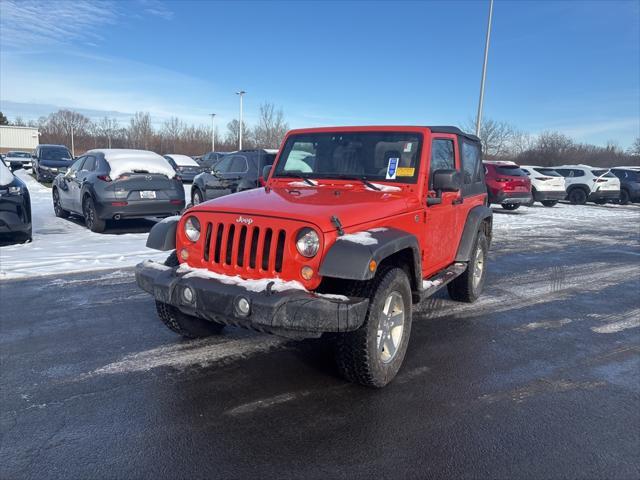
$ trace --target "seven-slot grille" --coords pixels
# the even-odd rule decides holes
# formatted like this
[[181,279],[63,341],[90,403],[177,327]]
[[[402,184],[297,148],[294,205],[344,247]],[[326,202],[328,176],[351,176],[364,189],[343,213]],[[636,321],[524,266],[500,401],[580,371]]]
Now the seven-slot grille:
[[215,265],[221,270],[246,271],[281,273],[284,259],[286,235],[286,230],[261,226],[241,225],[236,223],[214,222],[206,222],[203,258],[208,264]]

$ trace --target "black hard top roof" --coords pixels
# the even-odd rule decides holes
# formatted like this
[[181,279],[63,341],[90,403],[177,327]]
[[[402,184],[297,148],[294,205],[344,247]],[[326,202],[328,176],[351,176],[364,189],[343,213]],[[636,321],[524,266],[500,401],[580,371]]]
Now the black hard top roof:
[[473,141],[480,142],[480,139],[476,136],[472,134],[466,133],[461,130],[457,127],[453,126],[427,126],[433,133],[441,133],[456,134],[467,138]]

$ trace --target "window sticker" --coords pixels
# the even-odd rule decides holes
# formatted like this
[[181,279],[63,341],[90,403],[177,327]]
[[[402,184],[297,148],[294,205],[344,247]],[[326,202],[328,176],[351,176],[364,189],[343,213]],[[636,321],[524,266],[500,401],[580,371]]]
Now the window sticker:
[[386,179],[388,180],[392,180],[396,178],[399,161],[399,157],[391,157],[393,158],[389,158],[387,170],[386,175]]
[[400,177],[413,177],[415,172],[415,168],[411,167],[401,167],[397,168],[397,176]]
[[404,148],[404,153],[408,153],[411,152],[413,144],[412,142],[406,142]]

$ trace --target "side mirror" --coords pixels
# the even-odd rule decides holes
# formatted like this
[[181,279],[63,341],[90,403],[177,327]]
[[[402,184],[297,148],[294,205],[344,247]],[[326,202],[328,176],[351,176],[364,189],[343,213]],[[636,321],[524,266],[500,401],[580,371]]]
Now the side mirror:
[[268,179],[273,165],[265,165],[262,170],[262,177],[265,183]]
[[455,192],[460,190],[462,184],[460,172],[452,169],[444,169],[440,170],[436,170],[433,175],[432,182],[432,189],[436,191],[436,197],[427,197],[427,206],[442,204],[442,192]]
[[37,156],[35,154],[31,154],[31,158],[33,159],[37,159]]

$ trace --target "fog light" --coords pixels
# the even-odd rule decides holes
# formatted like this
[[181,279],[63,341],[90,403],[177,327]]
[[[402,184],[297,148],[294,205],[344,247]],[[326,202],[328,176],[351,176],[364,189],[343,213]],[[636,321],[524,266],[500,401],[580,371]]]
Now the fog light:
[[243,316],[247,316],[250,312],[250,305],[249,301],[245,298],[243,297],[239,297],[236,301],[236,308],[239,314]]
[[182,292],[183,299],[187,302],[192,303],[194,298],[194,294],[193,290],[189,287],[185,287]]
[[313,276],[314,272],[312,268],[308,266],[304,266],[301,270],[301,274],[302,278],[306,280],[310,280]]
[[189,256],[188,250],[186,248],[182,248],[180,252],[180,256],[182,260],[187,260]]

